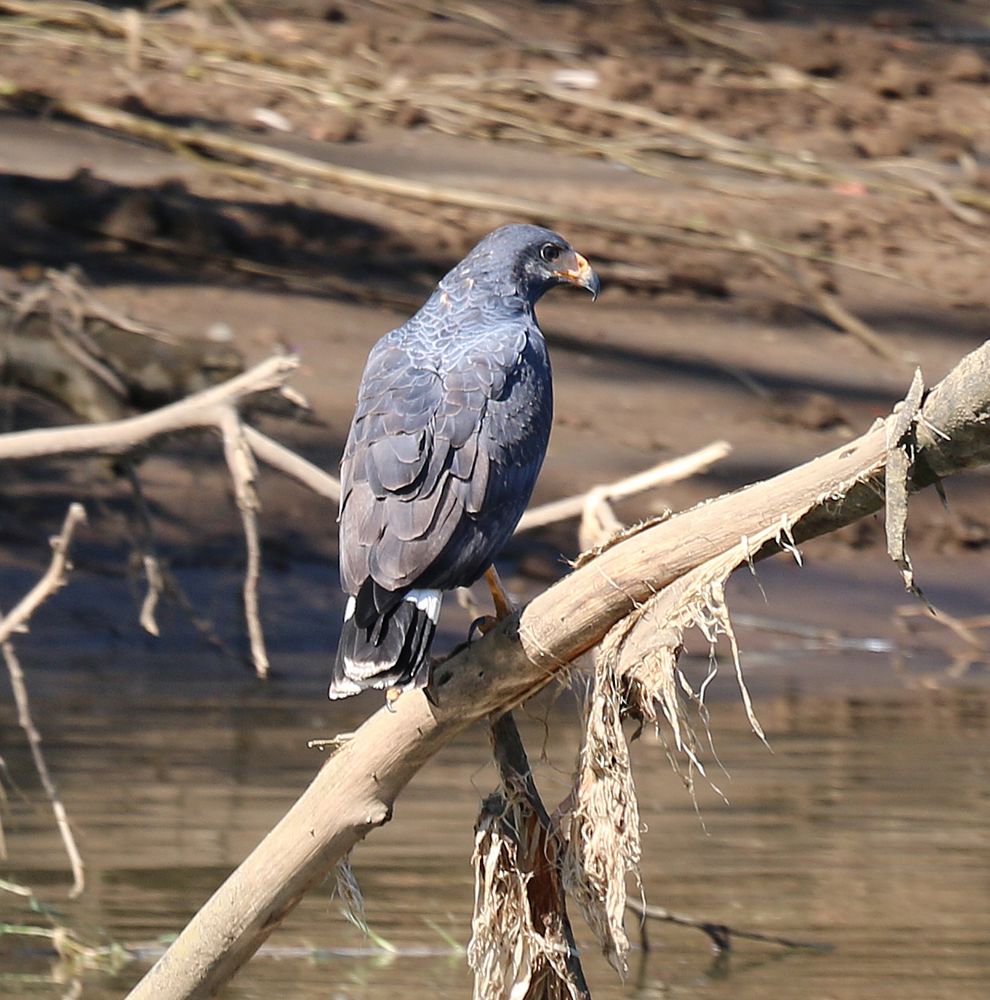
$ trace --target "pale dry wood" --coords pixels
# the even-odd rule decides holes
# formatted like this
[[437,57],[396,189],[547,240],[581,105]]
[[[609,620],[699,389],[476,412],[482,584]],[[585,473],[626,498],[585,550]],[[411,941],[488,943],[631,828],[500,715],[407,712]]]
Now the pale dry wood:
[[87,520],[82,504],[72,503],[69,508],[59,534],[51,539],[53,553],[49,567],[38,582],[7,616],[0,615],[0,645],[7,668],[18,713],[18,721],[27,738],[35,767],[52,808],[58,830],[68,857],[73,876],[73,884],[69,894],[73,899],[81,894],[85,887],[85,867],[69,822],[68,815],[49,770],[43,753],[41,736],[34,723],[23,670],[10,640],[14,633],[25,629],[29,620],[45,600],[66,584],[69,568],[69,550],[76,528]]
[[[0,435],[0,460],[25,460],[44,456],[88,453],[125,454],[162,436],[200,428],[213,428],[221,433],[226,461],[234,486],[234,493],[245,537],[247,561],[243,587],[244,614],[254,668],[259,677],[268,676],[269,664],[259,610],[258,589],[261,567],[261,554],[257,523],[258,499],[254,484],[257,472],[252,442],[258,445],[267,464],[305,482],[323,495],[339,495],[339,483],[259,432],[250,431],[241,420],[236,406],[261,393],[277,391],[297,405],[304,401],[284,383],[299,365],[296,357],[275,355],[232,379],[157,410],[134,417],[91,425],[38,429]],[[154,607],[163,582],[159,567],[152,555],[143,554],[150,589],[141,610],[141,624],[155,635]]]
[[256,458],[299,482],[318,495],[335,502],[340,500],[340,480],[330,475],[292,450],[265,435],[249,425],[244,424],[242,428],[247,442]]
[[[213,996],[240,968],[306,893],[363,837],[390,818],[395,798],[425,762],[471,723],[514,706],[543,687],[634,608],[689,571],[779,524],[784,544],[833,530],[883,506],[882,478],[888,451],[886,422],[880,421],[860,438],[791,471],[697,507],[615,544],[547,590],[519,613],[496,626],[480,640],[436,668],[429,695],[408,691],[391,708],[379,710],[330,758],[283,819],[197,913],[163,957],[130,994],[131,1000],[191,1000]],[[912,487],[930,483],[934,475],[990,460],[990,347],[986,344],[962,361],[935,389],[924,406],[918,432],[919,458],[912,470]],[[787,524],[789,510],[810,511],[794,524]],[[951,439],[924,432],[927,419]],[[756,557],[775,549],[771,542]]]
[[73,834],[66,809],[48,767],[43,753],[41,735],[33,721],[23,669],[11,643],[7,641],[0,644],[7,668],[18,713],[18,721],[27,738],[34,764],[46,796],[49,800],[58,830],[71,868],[73,881],[69,896],[76,899],[85,890],[85,865]]
[[731,447],[726,441],[717,441],[689,454],[662,463],[611,484],[598,486],[584,493],[550,502],[527,510],[516,529],[517,533],[576,517],[580,517],[585,510],[590,495],[594,493],[602,499],[615,500],[647,491],[661,485],[677,482],[705,470],[731,452]]
[[163,435],[182,432],[201,427],[218,427],[227,406],[243,401],[253,395],[280,389],[299,364],[294,356],[276,355],[261,362],[249,370],[225,382],[153,411],[133,417],[98,424],[28,430],[0,435],[0,460],[21,460],[50,456],[88,453],[122,454]]
[[5,616],[0,619],[0,643],[8,641],[16,632],[24,630],[29,620],[42,603],[65,584],[67,572],[69,568],[68,551],[75,529],[86,520],[85,511],[81,504],[73,503],[69,508],[60,533],[51,540],[53,555],[51,562],[46,572],[24,598]]
[[235,501],[241,516],[246,545],[247,562],[242,592],[244,610],[252,658],[257,675],[262,678],[268,677],[270,666],[259,610],[258,589],[261,572],[261,553],[257,519],[260,503],[255,486],[257,467],[254,456],[243,432],[243,425],[235,408],[227,407],[221,418],[220,427],[223,437],[225,459],[234,485]]
[[137,548],[147,583],[147,590],[139,612],[139,624],[150,634],[157,637],[160,633],[156,617],[157,606],[165,588],[165,581],[161,565],[153,548],[153,533],[151,517],[138,473],[133,462],[127,459],[122,464],[132,490],[140,531],[140,537],[137,543]]

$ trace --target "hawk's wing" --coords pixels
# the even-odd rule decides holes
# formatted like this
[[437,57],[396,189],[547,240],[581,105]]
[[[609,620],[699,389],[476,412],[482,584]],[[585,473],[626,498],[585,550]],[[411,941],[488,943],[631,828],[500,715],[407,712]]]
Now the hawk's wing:
[[[483,338],[458,337],[465,346],[454,355],[432,357],[421,340],[406,344],[400,335],[388,335],[372,350],[360,386],[357,407],[343,457],[340,526],[340,560],[343,589],[353,595],[371,578],[384,591],[398,591],[414,586],[448,587],[471,581],[491,559],[484,540],[491,535],[498,546],[505,536],[484,521],[512,517],[511,532],[520,513],[503,510],[500,502],[491,509],[490,480],[497,494],[522,487],[525,505],[542,458],[546,435],[533,469],[504,468],[505,450],[495,447],[485,425],[492,421],[491,408],[501,409],[528,339],[525,324],[486,333]],[[458,579],[458,558],[472,579]],[[457,533],[459,551],[444,551]]]

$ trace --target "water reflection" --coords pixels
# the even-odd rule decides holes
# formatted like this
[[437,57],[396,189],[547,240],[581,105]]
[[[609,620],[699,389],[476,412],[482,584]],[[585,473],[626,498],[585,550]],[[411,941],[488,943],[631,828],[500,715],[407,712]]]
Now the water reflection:
[[[643,880],[647,898],[676,910],[754,929],[834,943],[832,954],[786,951],[742,941],[728,959],[714,961],[701,933],[665,925],[650,928],[651,951],[633,953],[628,983],[619,984],[575,919],[596,998],[669,997],[746,1000],[769,995],[857,1000],[987,996],[990,967],[990,699],[977,688],[811,697],[779,683],[757,695],[758,710],[774,752],[752,737],[728,687],[713,709],[712,726],[727,774],[716,774],[730,806],[699,782],[697,808],[649,735],[633,746],[645,830]],[[80,901],[68,902],[66,866],[50,815],[33,783],[28,755],[8,698],[0,699],[0,746],[27,799],[13,794],[5,809],[9,857],[1,872],[55,904],[62,919],[94,941],[144,942],[148,961],[281,815],[319,766],[305,740],[353,728],[373,702],[329,706],[322,701],[322,664],[298,661],[287,680],[264,687],[238,678],[222,663],[190,657],[178,676],[174,664],[65,662],[31,666],[29,681],[49,760],[87,859],[88,890]],[[471,989],[461,948],[467,937],[473,891],[468,863],[478,799],[495,785],[484,732],[471,732],[429,765],[398,802],[394,821],[357,850],[354,862],[373,929],[393,952],[374,946],[345,920],[327,885],[312,893],[224,995],[233,998],[466,997]],[[578,729],[574,706],[566,697],[548,708],[536,706],[520,719],[534,759],[542,756],[537,777],[549,803],[564,796]],[[62,997],[71,986],[55,984],[45,942],[0,937],[0,996]],[[134,962],[117,971],[81,972],[81,996],[94,1000],[120,997],[145,968]],[[14,897],[0,893],[0,921],[31,917]]]

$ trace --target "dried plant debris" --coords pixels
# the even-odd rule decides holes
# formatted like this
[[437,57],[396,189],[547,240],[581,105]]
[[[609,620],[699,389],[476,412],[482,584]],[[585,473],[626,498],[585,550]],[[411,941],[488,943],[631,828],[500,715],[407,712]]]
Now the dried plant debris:
[[475,870],[475,901],[468,961],[475,975],[474,1000],[589,1000],[589,994],[574,953],[558,873],[556,836],[540,822],[529,800],[522,794],[506,796],[496,793],[484,801],[477,826],[473,862]]
[[562,823],[566,845],[562,863],[563,880],[568,891],[578,902],[589,925],[595,933],[609,962],[624,976],[629,942],[622,923],[626,904],[626,881],[628,874],[637,872],[641,854],[639,812],[626,740],[622,731],[623,703],[619,674],[611,657],[603,651],[596,656],[595,680],[585,705],[586,733],[581,753],[573,800],[575,805]]
[[366,919],[364,901],[360,887],[350,863],[350,851],[336,865],[333,870],[333,876],[335,880],[335,892],[342,902],[346,918],[359,929],[366,936],[370,936],[370,929]]
[[[695,772],[707,777],[703,758],[706,749],[694,730],[694,717],[700,718],[706,733],[707,749],[713,752],[705,705],[705,691],[718,670],[714,652],[719,638],[727,639],[742,701],[754,734],[766,742],[742,673],[740,654],[725,598],[724,585],[733,571],[745,564],[752,568],[755,555],[768,545],[790,553],[800,565],[801,559],[792,528],[825,498],[787,502],[784,497],[773,522],[677,579],[638,607],[607,634],[596,655],[594,680],[584,706],[586,731],[572,794],[561,807],[560,835],[564,845],[560,872],[567,890],[575,897],[609,960],[620,973],[625,973],[629,943],[623,926],[628,876],[636,875],[640,856],[640,820],[623,721],[627,717],[655,727],[674,767],[692,792]],[[911,571],[903,549],[907,479],[912,453],[913,431],[919,420],[924,388],[918,373],[905,400],[887,421],[888,449],[905,460],[887,467],[888,489],[894,492],[894,514],[887,529],[899,540],[899,556],[890,550],[901,570]],[[580,566],[601,554],[615,538],[627,538],[642,526],[627,529],[617,522],[607,502],[591,492],[582,523],[582,541],[592,549],[577,560]],[[685,632],[697,627],[711,647],[711,670],[696,689],[678,665]],[[872,479],[878,470],[871,465],[830,489],[829,497],[840,498],[860,482]]]
[[[691,790],[694,770],[705,776],[702,746],[693,728],[689,708],[693,703],[707,729],[703,695],[716,669],[713,655],[711,672],[697,691],[677,665],[686,629],[697,626],[713,648],[720,635],[728,637],[744,706],[754,732],[764,740],[742,673],[739,652],[724,596],[724,583],[733,570],[751,559],[751,552],[769,540],[793,549],[788,522],[781,522],[752,539],[744,538],[728,552],[690,572],[629,615],[607,635],[596,656],[595,680],[585,708],[586,731],[572,798],[572,808],[561,824],[566,844],[561,869],[567,890],[575,897],[611,964],[624,975],[629,943],[623,924],[629,874],[637,875],[641,853],[639,813],[627,744],[621,724],[628,716],[655,726],[674,766]],[[680,769],[680,757],[687,757],[688,768]]]
[[[639,814],[622,720],[630,717],[655,727],[672,763],[693,791],[693,772],[705,775],[702,745],[692,725],[692,705],[706,728],[705,691],[718,669],[713,650],[720,637],[727,638],[743,704],[754,733],[765,742],[765,736],[755,714],[742,671],[739,651],[723,590],[730,574],[744,563],[752,566],[754,555],[769,543],[801,560],[791,528],[817,503],[805,502],[781,513],[775,522],[679,578],[636,609],[609,632],[597,653],[594,685],[585,705],[586,732],[569,813],[562,824],[567,844],[562,869],[568,890],[575,896],[611,963],[623,973],[629,944],[622,924],[628,874],[635,874],[640,857]],[[918,372],[906,398],[887,422],[890,453],[904,460],[887,466],[888,511],[891,554],[911,588],[910,564],[904,550],[907,481],[913,437],[923,396],[923,383]],[[677,664],[686,630],[697,627],[711,646],[711,669],[697,691]],[[876,470],[868,470],[832,491],[838,498]],[[579,564],[594,558],[609,544],[593,538],[598,547],[579,559]]]

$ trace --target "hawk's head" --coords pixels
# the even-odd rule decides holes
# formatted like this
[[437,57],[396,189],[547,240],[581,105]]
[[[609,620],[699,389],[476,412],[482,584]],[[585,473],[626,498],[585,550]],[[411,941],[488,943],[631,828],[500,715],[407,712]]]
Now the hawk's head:
[[533,304],[550,288],[558,284],[570,283],[585,288],[596,298],[600,289],[600,280],[584,256],[577,252],[562,236],[551,230],[529,224],[510,224],[494,230],[481,240],[455,271],[459,278],[521,296]]

